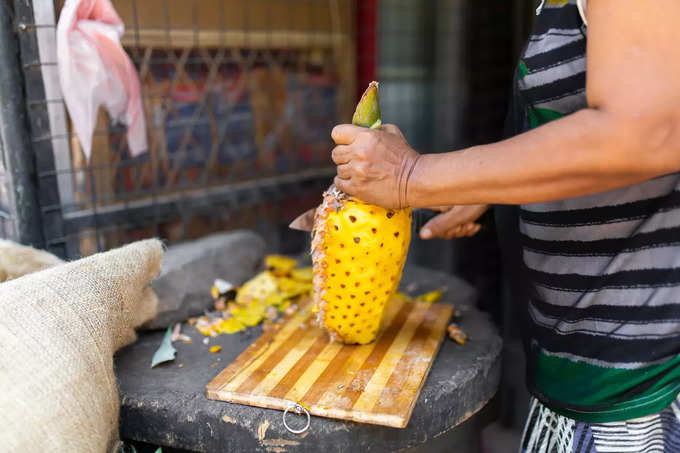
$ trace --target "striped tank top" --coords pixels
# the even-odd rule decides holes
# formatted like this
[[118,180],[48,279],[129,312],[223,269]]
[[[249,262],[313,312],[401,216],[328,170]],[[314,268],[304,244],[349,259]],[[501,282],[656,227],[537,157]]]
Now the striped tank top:
[[[531,393],[541,402],[559,414],[585,422],[609,422],[645,416],[662,410],[677,397],[680,387],[680,174],[676,173],[611,191],[559,201],[520,206],[520,229],[525,267],[531,286],[528,303],[529,319],[529,365],[527,379]],[[586,107],[585,83],[587,30],[575,0],[546,0],[518,65],[518,100],[524,121],[522,129],[531,129]]]

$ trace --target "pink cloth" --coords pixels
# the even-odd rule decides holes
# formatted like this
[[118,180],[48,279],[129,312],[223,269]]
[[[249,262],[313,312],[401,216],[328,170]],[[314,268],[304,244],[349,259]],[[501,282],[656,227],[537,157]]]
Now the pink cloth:
[[92,137],[97,119],[98,108],[103,104],[113,121],[128,125],[127,136],[128,146],[133,157],[148,149],[145,120],[140,94],[140,82],[135,68],[119,41],[124,31],[124,25],[109,0],[66,0],[59,19],[57,29],[57,46],[59,75],[63,96],[77,136],[88,160],[91,152]]

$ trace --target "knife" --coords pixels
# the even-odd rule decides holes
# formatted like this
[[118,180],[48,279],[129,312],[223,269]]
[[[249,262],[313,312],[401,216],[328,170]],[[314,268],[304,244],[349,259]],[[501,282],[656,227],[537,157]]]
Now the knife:
[[316,208],[312,208],[300,215],[296,218],[289,224],[289,228],[302,231],[311,232],[313,227],[313,222]]

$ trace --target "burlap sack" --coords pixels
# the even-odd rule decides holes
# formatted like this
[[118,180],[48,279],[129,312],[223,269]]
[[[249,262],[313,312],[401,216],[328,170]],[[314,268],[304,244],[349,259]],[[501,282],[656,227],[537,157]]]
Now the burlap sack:
[[22,245],[6,240],[0,239],[0,282],[12,279],[53,266],[63,262],[59,258],[47,252]]
[[162,251],[161,243],[156,240],[146,240],[70,263],[57,266],[0,284],[0,450],[12,452],[103,452],[111,450],[118,438],[119,403],[112,359],[114,351],[135,339],[134,328],[155,316],[157,302],[149,283],[159,273]]

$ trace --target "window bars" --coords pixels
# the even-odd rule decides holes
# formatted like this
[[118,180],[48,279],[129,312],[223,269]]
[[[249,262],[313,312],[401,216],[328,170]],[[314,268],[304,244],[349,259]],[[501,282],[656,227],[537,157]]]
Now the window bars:
[[[56,68],[55,22],[64,1],[15,1],[10,25],[18,38],[21,74],[15,85],[24,87],[28,132],[27,159],[34,163],[33,172],[19,168],[29,186],[32,179],[37,210],[37,240],[30,241],[66,257],[75,257],[106,249],[141,237],[160,236],[172,241],[196,237],[215,230],[249,227],[270,235],[270,242],[276,243],[275,225],[282,225],[300,209],[311,207],[334,173],[329,160],[330,141],[329,132],[333,125],[350,117],[354,96],[353,1],[341,0],[112,0],[127,28],[122,43],[139,71],[149,139],[149,152],[133,159],[128,154],[124,128],[111,124],[103,110],[99,114],[90,161],[86,162],[62,101]],[[0,219],[0,228],[10,228],[10,223]]]

